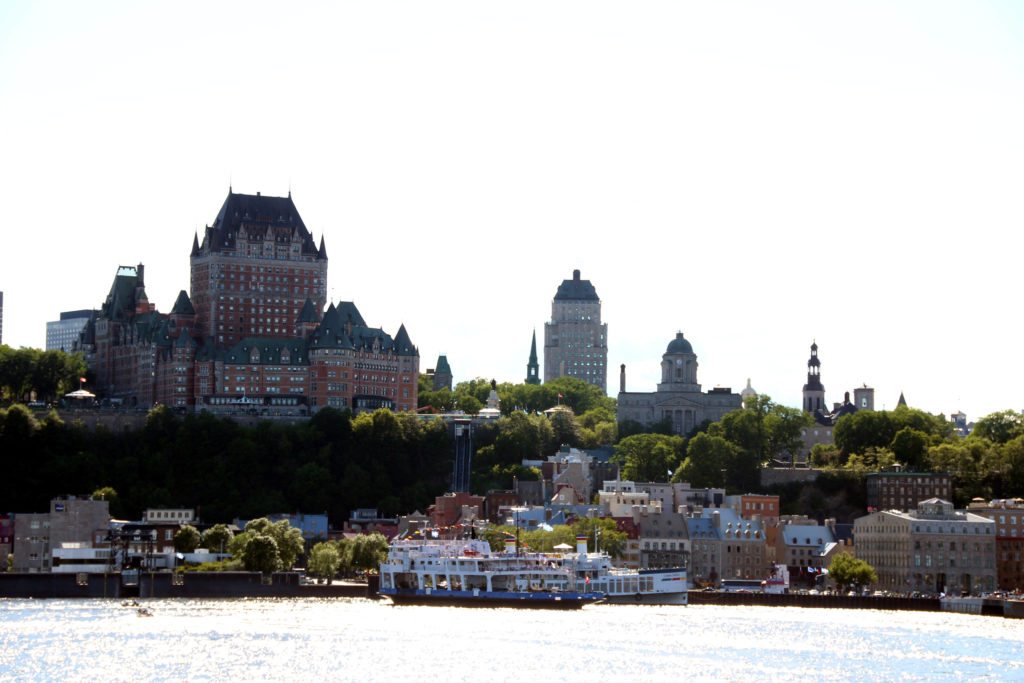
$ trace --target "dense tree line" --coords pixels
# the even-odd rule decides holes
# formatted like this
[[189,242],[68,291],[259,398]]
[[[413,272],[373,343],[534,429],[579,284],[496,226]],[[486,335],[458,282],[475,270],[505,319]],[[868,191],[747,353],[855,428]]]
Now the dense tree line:
[[414,415],[378,411],[352,417],[349,413],[325,408],[302,424],[280,425],[265,421],[250,427],[205,413],[182,417],[161,406],[151,411],[143,428],[116,433],[103,428],[88,429],[76,424],[64,424],[55,412],[38,421],[23,405],[0,410],[0,457],[5,475],[0,478],[0,497],[6,512],[44,511],[55,495],[87,493],[108,486],[118,493],[110,504],[114,517],[138,518],[146,507],[196,507],[204,522],[226,522],[238,517],[250,520],[272,512],[326,513],[337,524],[357,507],[376,507],[386,515],[422,509],[447,489],[452,463],[451,443],[446,426],[440,421],[423,422]]
[[861,474],[882,470],[898,465],[905,471],[932,471],[952,474],[955,505],[964,506],[974,497],[989,499],[1024,495],[1024,416],[1014,411],[1002,411],[980,418],[967,437],[960,437],[943,417],[902,406],[892,411],[861,411],[841,418],[834,430],[835,446],[818,445],[812,451],[812,463],[819,467]]
[[637,481],[686,481],[697,487],[725,487],[731,490],[752,491],[759,488],[759,472],[761,467],[799,450],[802,438],[802,429],[808,425],[810,418],[801,411],[776,404],[767,396],[757,396],[743,408],[730,412],[717,422],[701,424],[687,437],[661,433],[656,425],[656,431],[627,435],[617,443],[615,458],[622,465],[622,478]]
[[86,377],[86,366],[82,354],[67,354],[62,351],[46,351],[30,348],[14,349],[5,345],[0,345],[0,399],[7,401],[29,400],[34,392],[36,400],[47,402],[55,401],[65,394],[78,388],[80,378]]

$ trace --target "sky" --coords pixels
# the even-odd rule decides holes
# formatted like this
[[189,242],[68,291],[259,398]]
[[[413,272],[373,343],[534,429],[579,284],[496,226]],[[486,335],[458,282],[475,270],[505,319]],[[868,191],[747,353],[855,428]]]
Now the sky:
[[192,237],[213,221],[228,192],[292,196],[306,226],[328,246],[330,299],[355,301],[367,322],[392,334],[404,323],[427,369],[446,353],[457,382],[477,377],[522,382],[534,329],[541,347],[555,289],[577,269],[596,286],[608,331],[609,393],[618,392],[620,363],[626,365],[628,391],[654,391],[666,346],[680,330],[695,348],[703,388],[752,386],[784,405],[800,406],[811,342],[817,342],[828,403],[864,384],[876,388],[876,408],[894,408],[902,391],[911,407],[974,419],[1002,409],[1022,410],[1021,222],[1024,211],[1024,5],[1016,2],[479,2],[8,2],[0,3],[0,289],[4,294],[3,343],[43,348],[46,324],[62,311],[101,306],[119,265],[144,264],[149,300],[165,313],[188,282]]

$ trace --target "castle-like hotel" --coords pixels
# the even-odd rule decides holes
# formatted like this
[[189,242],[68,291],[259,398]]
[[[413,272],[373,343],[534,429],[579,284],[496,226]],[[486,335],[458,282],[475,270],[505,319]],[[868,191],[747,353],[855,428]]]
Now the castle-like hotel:
[[327,254],[323,237],[317,246],[290,198],[238,194],[230,191],[212,226],[207,226],[201,242],[196,234],[191,251],[191,295],[181,290],[169,314],[158,312],[145,293],[144,266],[120,267],[100,312],[83,331],[82,344],[99,395],[132,405],[164,404],[185,411],[200,410],[270,414],[310,414],[326,406],[362,411],[384,407],[398,411],[416,410],[420,354],[402,325],[393,337],[379,328],[369,327],[352,301],[327,305]]

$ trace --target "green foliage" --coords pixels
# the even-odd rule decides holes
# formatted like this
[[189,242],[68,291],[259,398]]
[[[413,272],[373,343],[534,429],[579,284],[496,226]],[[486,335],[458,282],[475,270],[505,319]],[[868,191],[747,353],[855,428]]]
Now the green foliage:
[[234,534],[225,524],[216,524],[202,533],[201,543],[203,547],[212,552],[225,552],[229,547]]
[[896,462],[896,458],[892,451],[886,448],[872,447],[868,447],[863,454],[853,453],[848,459],[845,466],[846,469],[858,473],[862,475],[867,473],[883,471],[891,468]]
[[1016,411],[1010,410],[1005,410],[988,415],[978,420],[973,427],[971,436],[988,440],[996,444],[1005,444],[1014,439],[1024,435],[1024,415]]
[[735,470],[737,463],[743,455],[742,449],[723,437],[701,432],[688,441],[685,459],[673,478],[673,482],[689,482],[692,486],[704,488],[725,487],[728,473]]
[[335,542],[328,541],[315,544],[311,550],[306,572],[320,578],[329,580],[334,577],[341,565],[341,554]]
[[[245,544],[240,557],[246,570],[268,574],[279,570],[281,566],[279,551],[275,539],[271,536],[258,533],[253,533]],[[246,532],[239,537],[251,533]]]
[[110,515],[114,518],[122,518],[124,514],[120,498],[116,490],[112,487],[106,486],[94,490],[90,497],[93,500],[104,500],[108,501]]
[[840,466],[841,462],[841,453],[837,447],[833,444],[816,444],[811,448],[810,458],[810,462],[813,467],[820,468],[834,468]]
[[853,586],[864,588],[878,581],[877,573],[873,567],[863,560],[856,558],[848,553],[842,552],[834,556],[829,567],[829,577],[839,586],[843,589]]
[[668,481],[670,470],[675,470],[678,465],[684,445],[683,437],[654,434],[638,434],[623,439],[616,445],[613,460],[620,464],[620,477],[627,480],[647,482],[657,482]]
[[360,535],[351,540],[351,567],[354,569],[374,572],[378,570],[381,562],[386,558],[388,550],[388,541],[381,533],[373,533]]
[[252,427],[206,413],[182,416],[163,408],[153,410],[142,428],[114,433],[103,427],[89,430],[70,420],[65,424],[48,418],[41,423],[22,405],[0,410],[0,458],[5,462],[5,474],[0,479],[0,499],[9,510],[45,510],[54,495],[112,487],[120,494],[120,508],[112,507],[112,513],[121,518],[139,518],[145,508],[171,505],[201,509],[204,520],[223,523],[239,517],[249,519],[274,511],[326,512],[332,520],[345,519],[353,508],[386,507],[393,512],[423,509],[448,487],[453,452],[447,426],[439,420],[422,423],[414,415],[364,416],[357,434],[349,412],[326,408],[299,425],[262,422]]
[[[922,411],[901,406],[893,411],[872,411],[862,410],[840,418],[834,430],[834,442],[842,453],[844,460],[854,453],[864,454],[868,448],[893,448],[893,442],[898,432],[906,428],[923,433],[929,445],[950,438],[952,431],[951,425],[941,417],[934,416]],[[923,456],[912,447],[908,452],[912,456]]]
[[244,566],[240,560],[234,559],[227,559],[218,561],[195,564],[181,564],[174,570],[179,573],[192,572],[213,572],[240,571],[244,569]]
[[86,368],[82,354],[68,354],[62,351],[45,351],[29,348],[14,349],[5,345],[0,345],[0,397],[9,400],[26,400],[31,393],[35,392],[37,399],[43,401],[55,401],[65,394],[78,388],[79,378],[85,376]]
[[175,551],[179,553],[192,553],[198,548],[201,539],[199,531],[193,526],[189,525],[183,525],[174,535],[173,542]]

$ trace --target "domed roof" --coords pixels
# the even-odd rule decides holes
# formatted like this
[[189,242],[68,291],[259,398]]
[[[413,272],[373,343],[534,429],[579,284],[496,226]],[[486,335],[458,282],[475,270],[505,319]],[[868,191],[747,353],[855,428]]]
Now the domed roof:
[[675,339],[670,342],[666,350],[666,354],[694,354],[691,344],[686,340],[685,340],[682,332],[677,332]]

